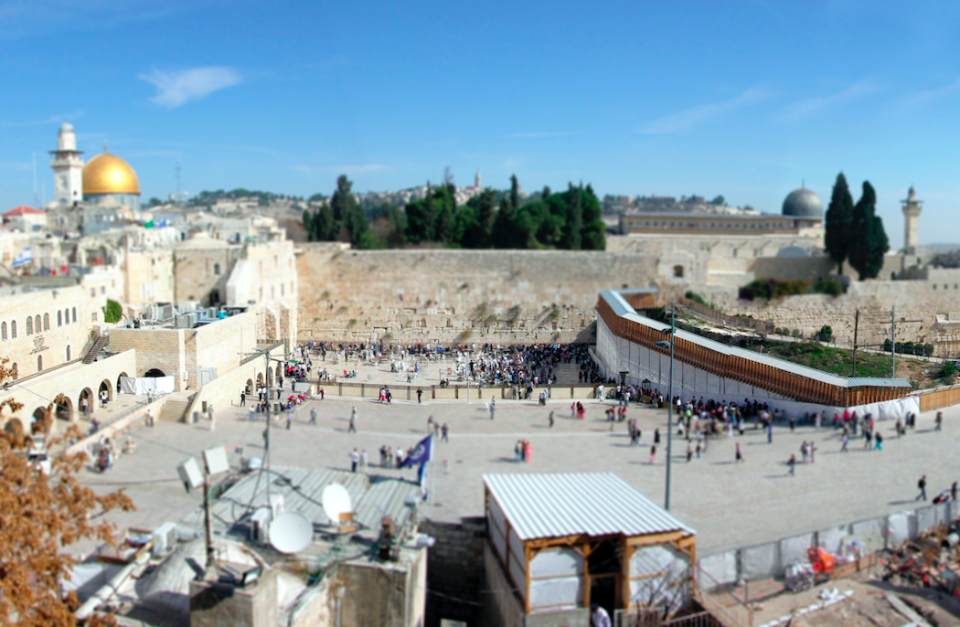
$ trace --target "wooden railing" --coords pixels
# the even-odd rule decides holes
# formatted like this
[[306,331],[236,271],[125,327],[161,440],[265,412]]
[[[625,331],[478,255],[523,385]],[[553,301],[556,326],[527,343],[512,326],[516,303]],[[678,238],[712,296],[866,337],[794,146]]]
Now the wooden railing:
[[960,404],[960,385],[953,385],[955,386],[936,388],[919,392],[920,408],[920,412],[936,410],[958,404]]
[[746,317],[729,315],[711,308],[688,298],[682,297],[677,299],[677,304],[692,311],[701,316],[709,320],[727,327],[742,329],[750,329],[758,333],[766,335],[774,334],[775,326],[772,322]]

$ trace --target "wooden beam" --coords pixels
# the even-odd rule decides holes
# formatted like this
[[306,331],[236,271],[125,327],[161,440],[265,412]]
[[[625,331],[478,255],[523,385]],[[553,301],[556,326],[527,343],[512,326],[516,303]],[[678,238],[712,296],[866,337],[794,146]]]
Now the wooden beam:
[[631,546],[672,543],[690,534],[686,531],[679,530],[675,531],[658,533],[630,537],[626,539],[627,544]]
[[525,610],[528,614],[531,610],[530,603],[530,592],[531,576],[530,571],[531,553],[531,549],[525,541],[524,545],[525,561],[525,593],[524,598],[525,606]]

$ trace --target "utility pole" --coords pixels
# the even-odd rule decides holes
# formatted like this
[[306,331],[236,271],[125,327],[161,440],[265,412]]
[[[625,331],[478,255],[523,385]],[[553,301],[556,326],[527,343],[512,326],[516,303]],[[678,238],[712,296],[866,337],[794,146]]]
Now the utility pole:
[[859,310],[856,310],[855,321],[855,328],[853,348],[853,371],[852,376],[856,378],[857,351],[858,332],[859,316]]
[[896,378],[895,370],[896,364],[896,354],[895,331],[896,324],[895,323],[895,307],[893,305],[891,315],[891,351],[892,355],[891,368],[891,378]]
[[665,453],[666,459],[666,466],[665,509],[670,511],[671,477],[672,424],[673,390],[673,376],[674,356],[675,334],[675,307],[674,302],[671,302],[671,327],[670,350],[669,384],[668,388],[669,392],[667,444]]

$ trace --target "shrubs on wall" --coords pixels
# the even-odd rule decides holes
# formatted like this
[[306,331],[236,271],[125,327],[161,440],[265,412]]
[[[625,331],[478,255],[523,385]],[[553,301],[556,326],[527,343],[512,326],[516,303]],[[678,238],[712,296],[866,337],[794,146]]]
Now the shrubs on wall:
[[835,297],[844,293],[845,289],[840,281],[833,279],[819,279],[813,283],[802,280],[781,280],[770,278],[756,279],[747,285],[739,289],[738,298],[745,300],[753,300],[757,298],[772,299],[795,295],[811,293],[824,293]]

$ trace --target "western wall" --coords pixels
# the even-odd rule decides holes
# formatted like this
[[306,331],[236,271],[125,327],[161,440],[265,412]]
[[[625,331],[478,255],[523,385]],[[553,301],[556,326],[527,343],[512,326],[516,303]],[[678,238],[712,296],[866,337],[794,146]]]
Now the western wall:
[[405,342],[523,343],[585,340],[592,327],[599,290],[612,287],[649,287],[656,277],[657,259],[650,255],[632,253],[545,251],[386,250],[382,251],[356,251],[329,244],[301,244],[298,259],[301,341],[345,341],[368,342],[375,338]]

